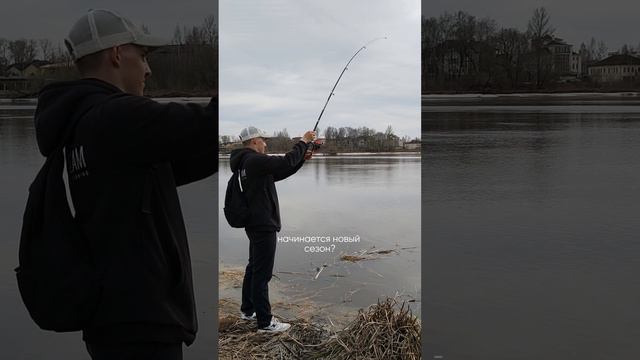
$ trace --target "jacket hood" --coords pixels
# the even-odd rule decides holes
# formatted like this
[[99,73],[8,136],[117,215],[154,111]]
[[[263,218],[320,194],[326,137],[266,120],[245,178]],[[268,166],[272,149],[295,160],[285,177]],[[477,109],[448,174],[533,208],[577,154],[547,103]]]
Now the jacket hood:
[[238,169],[243,158],[244,158],[247,153],[255,153],[255,150],[254,150],[247,148],[243,148],[239,149],[236,149],[231,152],[230,157],[230,167],[232,171],[233,172],[234,172]]
[[121,92],[118,88],[106,82],[96,79],[83,79],[74,81],[58,82],[43,87],[39,93],[37,106],[34,119],[35,123],[36,135],[37,143],[41,153],[46,157],[59,146],[65,133],[67,126],[80,105],[90,96],[102,93],[106,95]]

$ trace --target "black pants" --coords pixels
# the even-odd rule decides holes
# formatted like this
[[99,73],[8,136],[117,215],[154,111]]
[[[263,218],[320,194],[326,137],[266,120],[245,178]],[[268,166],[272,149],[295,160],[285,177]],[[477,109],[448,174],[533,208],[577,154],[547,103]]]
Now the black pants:
[[250,241],[250,249],[249,262],[246,268],[242,288],[242,298],[241,311],[250,316],[255,310],[259,329],[270,324],[272,316],[271,311],[271,306],[269,301],[268,284],[272,277],[275,256],[276,244],[276,232],[262,231],[258,232],[246,231]]
[[183,360],[182,347],[182,343],[171,344],[165,343],[85,343],[92,360]]

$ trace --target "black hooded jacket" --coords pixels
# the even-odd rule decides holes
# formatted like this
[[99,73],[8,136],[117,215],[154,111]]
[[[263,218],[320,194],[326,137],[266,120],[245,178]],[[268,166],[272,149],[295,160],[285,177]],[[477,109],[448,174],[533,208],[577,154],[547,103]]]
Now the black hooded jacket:
[[259,153],[252,149],[248,148],[237,149],[231,152],[230,159],[230,166],[232,171],[240,170],[243,188],[245,192],[251,212],[249,224],[245,229],[251,231],[280,231],[281,224],[278,198],[274,182],[282,180],[296,173],[305,162],[304,157],[308,145],[304,141],[300,141],[294,145],[293,149],[283,156],[271,156]]
[[48,157],[62,139],[70,119],[86,109],[65,149],[66,167],[75,213],[89,243],[92,259],[102,280],[103,292],[93,322],[84,330],[83,339],[95,342],[194,342],[197,325],[188,242],[176,187],[202,179],[216,172],[218,165],[217,150],[218,136],[217,103],[213,98],[207,107],[195,104],[158,103],[148,98],[126,94],[110,84],[96,79],[85,79],[76,81],[56,83],[43,88],[39,96],[35,117],[37,142],[42,154]]

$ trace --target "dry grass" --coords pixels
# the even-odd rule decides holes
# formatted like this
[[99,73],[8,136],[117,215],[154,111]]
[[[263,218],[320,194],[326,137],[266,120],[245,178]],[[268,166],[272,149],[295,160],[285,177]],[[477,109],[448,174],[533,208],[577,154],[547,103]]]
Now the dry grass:
[[400,254],[399,253],[400,250],[408,250],[417,248],[415,247],[407,247],[401,248],[397,247],[393,249],[383,249],[379,250],[374,247],[370,249],[364,249],[354,253],[350,255],[342,255],[338,258],[342,261],[356,262],[366,260],[374,260],[382,258],[380,255],[388,255],[392,253]]
[[340,260],[345,261],[355,262],[368,259],[369,258],[361,256],[353,255],[342,255],[340,258]]
[[399,304],[393,297],[371,306],[365,310],[360,310],[356,319],[346,328],[338,333],[326,342],[318,353],[319,359],[393,359],[412,360],[421,359],[421,326],[419,321],[411,312],[408,305],[404,302]]
[[331,331],[330,327],[307,319],[283,319],[293,325],[289,331],[277,335],[256,333],[256,323],[244,321],[233,315],[227,315],[220,318],[219,343],[218,350],[220,359],[240,359],[244,360],[265,359],[333,359],[337,360],[364,359],[405,359],[409,360],[420,359],[421,327],[419,320],[413,315],[405,303],[398,303],[396,299],[391,298],[359,311],[357,317],[341,331]]
[[219,287],[224,288],[241,288],[244,276],[245,268],[233,267],[229,267],[218,272]]

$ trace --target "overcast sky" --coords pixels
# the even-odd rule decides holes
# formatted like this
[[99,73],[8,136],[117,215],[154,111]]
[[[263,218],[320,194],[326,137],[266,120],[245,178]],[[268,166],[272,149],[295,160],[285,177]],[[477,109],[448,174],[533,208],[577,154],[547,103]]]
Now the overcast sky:
[[380,40],[371,44],[355,58],[340,82],[318,127],[367,127],[382,131],[390,124],[397,136],[420,136],[419,95],[420,91],[420,2],[416,0],[389,1],[385,0],[273,0],[261,2],[253,1],[221,0],[219,4],[220,22],[220,134],[237,136],[243,127],[254,125],[270,133],[286,128],[290,136],[297,136],[312,128],[340,72],[354,53],[371,39],[387,36],[388,40]]
[[29,38],[33,39],[48,38],[56,43],[61,42],[67,34],[74,22],[88,10],[92,8],[105,8],[114,10],[129,18],[137,25],[145,24],[154,35],[171,39],[176,25],[187,26],[200,25],[206,16],[210,14],[217,16],[217,0],[185,0],[177,1],[173,0],[151,1],[111,0],[107,1],[91,0],[76,0],[56,1],[34,0],[3,1],[0,11],[0,38],[10,39]]
[[453,12],[463,10],[477,17],[490,17],[497,21],[499,25],[526,30],[527,22],[536,7],[544,6],[550,14],[552,24],[556,29],[556,36],[563,38],[574,46],[574,50],[579,48],[581,42],[587,43],[593,37],[606,43],[610,51],[618,50],[625,43],[637,47],[640,42],[640,2],[631,0],[519,0],[515,1],[507,0],[422,0],[422,11],[427,17],[438,16],[445,11]]

